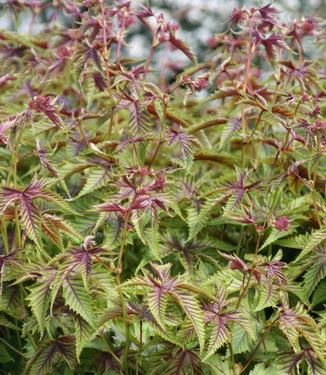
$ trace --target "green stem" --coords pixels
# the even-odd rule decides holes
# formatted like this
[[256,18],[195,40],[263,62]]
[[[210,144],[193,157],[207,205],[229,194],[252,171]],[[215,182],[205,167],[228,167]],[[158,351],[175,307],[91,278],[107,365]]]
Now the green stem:
[[[317,205],[317,196],[315,187],[316,185],[317,177],[317,173],[316,171],[319,165],[319,160],[320,162],[319,156],[316,165],[314,169],[315,169],[313,173],[313,189],[312,194],[313,204],[316,216],[317,221],[320,228],[322,227],[322,223],[319,216],[319,209]],[[319,142],[318,144],[318,150],[319,148]]]
[[22,244],[21,234],[21,230],[19,221],[18,210],[16,206],[15,207],[14,212],[15,218],[15,222],[16,238],[16,246],[17,248],[21,248]]
[[244,226],[242,224],[240,231],[240,236],[236,251],[236,255],[239,256],[240,251],[242,243],[244,230]]
[[9,245],[7,231],[7,227],[5,221],[6,220],[2,220],[1,227],[1,233],[3,240],[4,248],[4,252],[6,256],[9,252]]
[[274,320],[264,327],[260,334],[260,337],[255,347],[251,353],[244,367],[241,369],[240,374],[244,372],[250,364],[254,358],[254,357],[263,341],[265,337],[265,336],[271,329],[275,323],[279,318],[277,316]]
[[232,343],[229,343],[228,345],[230,353],[230,360],[232,368],[233,375],[236,375],[235,363],[233,350],[232,345]]
[[132,208],[133,204],[136,200],[137,194],[135,194],[133,199],[129,206],[126,216],[125,215],[124,227],[122,235],[122,239],[119,252],[117,268],[117,273],[116,280],[118,288],[118,292],[122,310],[122,315],[125,326],[125,336],[126,340],[124,353],[123,358],[123,364],[126,375],[128,374],[128,359],[130,343],[130,324],[128,320],[126,305],[124,300],[123,293],[120,287],[121,283],[120,276],[122,272],[122,264],[124,249],[126,241],[128,228],[128,223],[132,212]]
[[[21,125],[15,140],[15,148],[12,154],[11,166],[10,170],[11,169],[8,179],[10,175],[12,178],[14,190],[15,189],[17,188],[17,172],[18,156],[18,152],[20,145],[20,140],[22,135],[22,131],[23,127]],[[17,206],[15,206],[14,211],[15,220],[16,240],[16,247],[20,248],[22,244],[21,239],[21,230],[19,220],[18,211]]]
[[1,343],[2,342],[12,350],[16,353],[23,357],[23,358],[27,359],[27,357],[25,355],[10,344],[4,339],[2,338],[0,338]]
[[254,128],[251,134],[250,133],[250,138],[252,138],[257,129],[261,119],[264,112],[264,110],[261,110],[261,111],[258,118]]
[[101,336],[102,341],[104,344],[106,348],[106,349],[112,356],[117,362],[121,367],[122,365],[120,358],[116,355],[106,339],[103,334],[99,335]]
[[143,322],[144,321],[140,320],[140,333],[139,344],[137,356],[136,371],[136,375],[139,375],[139,368],[141,364],[141,360],[142,346],[143,326]]
[[[245,286],[240,294],[236,305],[236,309],[238,309],[240,305],[242,300],[245,296],[246,295],[249,288],[252,277],[253,274],[255,269],[255,265],[253,265],[248,276],[247,282]],[[256,243],[255,255],[255,259],[257,257],[260,243],[260,235]]]
[[163,133],[165,125],[166,115],[166,111],[167,109],[165,104],[164,103],[164,108],[163,117],[160,130],[159,139],[157,146],[151,159],[149,163],[149,168],[152,165],[158,153],[160,147],[163,142]]
[[249,41],[248,56],[247,61],[245,78],[244,89],[244,93],[246,93],[246,91],[248,84],[250,80],[250,75],[252,55],[253,44],[252,41],[252,33],[253,29],[252,24],[252,18],[250,15],[249,22]]

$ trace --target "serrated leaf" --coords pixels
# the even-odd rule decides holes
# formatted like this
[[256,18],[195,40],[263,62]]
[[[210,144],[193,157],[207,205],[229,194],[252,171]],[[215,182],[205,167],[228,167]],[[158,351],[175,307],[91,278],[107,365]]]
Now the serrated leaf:
[[161,288],[153,288],[155,289],[149,291],[147,296],[148,300],[148,305],[151,312],[154,317],[162,328],[164,328],[166,321],[165,317],[165,313],[167,305],[167,295],[163,292]]
[[205,336],[204,321],[203,314],[201,310],[198,302],[195,297],[187,294],[178,293],[176,297],[180,303],[184,310],[186,314],[193,324],[198,338],[201,350],[203,350],[205,342]]
[[234,325],[232,331],[232,342],[231,340],[232,347],[234,354],[238,354],[246,352],[251,350],[252,343],[252,339],[250,335],[245,329],[238,325]]
[[87,180],[82,189],[78,195],[75,199],[79,198],[90,193],[103,187],[111,180],[110,170],[106,168],[95,169],[95,168],[91,170],[87,176]]
[[29,300],[29,304],[36,318],[40,328],[41,336],[43,335],[45,323],[45,319],[47,311],[49,307],[50,301],[51,287],[56,273],[49,272],[49,276],[44,276],[38,280],[36,284],[31,289],[31,291],[27,299]]
[[325,227],[318,230],[312,232],[308,240],[306,245],[296,259],[296,263],[297,262],[306,256],[306,255],[311,253],[313,249],[314,249],[318,246],[324,241],[326,241],[326,227]]
[[269,235],[266,239],[263,244],[260,248],[259,250],[261,251],[263,249],[272,244],[281,238],[288,236],[294,232],[296,228],[292,227],[286,231],[282,231],[278,230],[275,228],[272,229]]
[[80,359],[80,355],[83,349],[93,334],[93,328],[83,319],[79,316],[75,316],[74,319],[75,332],[76,344],[76,354],[77,360],[79,363]]
[[326,248],[317,248],[311,258],[311,261],[309,262],[310,266],[304,275],[304,289],[306,290],[308,297],[312,294],[318,284],[322,279],[326,277]]
[[78,314],[87,322],[92,326],[94,322],[94,317],[92,305],[92,301],[91,297],[89,293],[85,288],[84,284],[81,280],[76,278],[66,277],[62,284],[62,293],[66,303],[74,312]]
[[62,336],[55,340],[48,341],[44,342],[27,363],[24,371],[24,375],[45,375],[49,374],[52,369],[54,364],[59,361],[65,361],[71,369],[74,367],[75,360],[75,356],[74,339],[72,336]]

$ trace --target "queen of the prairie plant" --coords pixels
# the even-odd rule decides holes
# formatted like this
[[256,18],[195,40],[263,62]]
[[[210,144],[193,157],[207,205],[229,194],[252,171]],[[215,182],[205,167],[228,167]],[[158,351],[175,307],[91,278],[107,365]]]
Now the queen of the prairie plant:
[[[8,30],[0,31],[0,182],[0,374],[60,374],[165,374],[244,375],[301,374],[325,375],[326,313],[326,258],[325,151],[326,147],[325,96],[325,34],[322,20],[311,18],[282,23],[276,8],[270,4],[257,8],[234,9],[223,33],[209,38],[210,53],[204,61],[197,61],[191,49],[179,36],[179,27],[151,9],[130,1],[80,0],[51,1],[5,1],[3,7],[17,22],[29,13],[34,21],[47,20],[39,34],[24,35]],[[148,34],[151,42],[142,59],[129,58],[130,36],[140,30]],[[181,55],[182,70],[159,69],[157,54],[164,50],[172,61]],[[305,49],[312,42],[315,47],[311,57]]]

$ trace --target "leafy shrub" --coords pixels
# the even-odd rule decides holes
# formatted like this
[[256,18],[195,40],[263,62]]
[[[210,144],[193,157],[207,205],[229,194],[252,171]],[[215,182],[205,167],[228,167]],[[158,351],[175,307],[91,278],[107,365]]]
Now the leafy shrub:
[[[211,52],[206,61],[198,63],[190,48],[178,38],[178,27],[150,9],[126,1],[108,5],[104,0],[66,1],[51,2],[6,2],[13,14],[30,11],[36,21],[42,7],[50,23],[37,35],[24,35],[6,30],[0,32],[1,72],[1,112],[0,137],[1,175],[0,332],[0,365],[2,374],[243,374],[260,375],[283,374],[325,374],[326,303],[325,149],[326,145],[325,102],[325,68],[322,63],[325,36],[320,19],[304,19],[285,25],[278,20],[277,10],[270,5],[255,9],[234,9],[225,33],[210,38]],[[171,46],[191,62],[181,72],[159,71],[151,62],[156,51]],[[128,32],[133,32],[136,24],[142,25],[152,37],[152,44],[143,61],[128,58]],[[305,43],[315,43],[315,53],[321,58],[310,61],[304,50]]]

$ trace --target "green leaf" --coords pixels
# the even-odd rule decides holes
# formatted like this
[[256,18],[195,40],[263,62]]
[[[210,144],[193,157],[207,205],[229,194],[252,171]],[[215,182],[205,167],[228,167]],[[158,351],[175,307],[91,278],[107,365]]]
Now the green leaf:
[[318,284],[322,279],[326,277],[326,249],[322,248],[317,248],[314,253],[314,254],[311,258],[311,262],[309,262],[310,266],[304,276],[304,289],[306,290],[308,297],[312,294]]
[[14,358],[10,355],[6,347],[3,343],[0,342],[0,364],[5,364],[10,362],[14,362]]
[[300,350],[299,339],[302,335],[306,339],[313,349],[317,356],[321,359],[323,358],[323,353],[321,337],[319,333],[319,329],[316,322],[312,318],[304,309],[303,306],[298,303],[296,307],[292,309],[288,308],[284,308],[280,314],[279,325],[282,331],[286,336],[294,349],[297,353]]
[[167,295],[163,292],[161,288],[154,288],[149,291],[147,296],[148,300],[148,305],[150,310],[154,317],[163,329],[166,323],[165,313],[167,305]]
[[309,254],[318,246],[324,241],[326,241],[326,227],[325,227],[318,230],[312,232],[308,240],[306,245],[298,256],[295,261],[296,262],[303,259],[307,254]]
[[279,372],[280,370],[275,368],[273,365],[267,367],[266,368],[264,364],[260,363],[255,366],[253,370],[250,371],[249,375],[274,375],[276,374],[281,375],[285,375],[288,373],[284,371]]
[[62,287],[62,293],[66,303],[74,312],[78,314],[86,321],[92,326],[94,322],[94,317],[91,297],[89,293],[85,288],[82,280],[76,278],[66,277],[63,282]]
[[1,327],[5,327],[13,330],[19,330],[19,327],[17,326],[9,320],[3,315],[0,315],[0,325]]
[[265,284],[258,288],[256,296],[257,296],[257,305],[255,306],[253,311],[257,312],[271,306],[276,306],[279,298],[279,294],[277,288],[273,285],[267,285]]
[[317,287],[313,295],[312,300],[312,305],[314,306],[321,303],[326,301],[326,279],[323,279]]
[[40,328],[41,336],[42,336],[44,331],[45,321],[46,314],[48,310],[50,302],[50,297],[51,291],[50,291],[55,275],[54,273],[49,273],[49,276],[44,276],[37,281],[37,282],[31,289],[30,295],[26,298],[29,300],[29,304],[36,318]]
[[83,196],[93,192],[105,186],[110,180],[111,179],[110,170],[105,168],[95,169],[95,168],[91,170],[87,176],[87,180],[82,189],[76,198],[79,198]]
[[191,207],[188,211],[188,219],[189,235],[188,240],[192,239],[205,227],[210,219],[210,216],[213,210],[221,204],[226,198],[229,195],[224,193],[213,196],[209,197],[205,202],[199,211],[195,208]]
[[243,353],[247,351],[250,351],[252,346],[252,339],[250,334],[243,328],[239,325],[234,325],[232,331],[232,340],[231,344],[232,344],[233,353],[236,354]]
[[289,230],[285,231],[280,231],[275,228],[272,229],[269,235],[262,245],[259,250],[260,251],[270,245],[274,243],[281,238],[285,237],[291,234],[295,231],[295,229],[294,227],[290,227]]
[[287,237],[289,238],[281,239],[276,241],[275,244],[284,247],[286,247],[294,249],[303,249],[306,245],[309,239],[307,235],[296,235],[298,236]]
[[80,360],[80,355],[83,349],[87,343],[90,339],[94,332],[93,328],[83,319],[79,316],[75,316],[74,319],[75,330],[76,346],[76,355],[78,363]]
[[21,199],[21,221],[27,234],[35,243],[39,243],[40,224],[41,220],[39,211],[35,205],[33,204],[31,200],[23,199]]
[[220,348],[224,344],[229,341],[230,333],[228,326],[227,328],[227,323],[224,319],[220,319],[215,321],[215,323],[211,325],[209,333],[210,338],[208,344],[208,348],[207,350],[208,352],[204,360],[214,354],[216,350]]
[[74,338],[71,336],[62,336],[55,340],[47,341],[43,343],[27,363],[24,371],[24,375],[46,375],[50,373],[55,363],[65,361],[71,369],[75,364],[75,351]]
[[187,294],[179,293],[175,296],[183,308],[186,314],[191,321],[195,329],[199,342],[201,350],[203,350],[205,342],[205,336],[204,321],[203,314],[201,310],[198,302],[195,297]]

